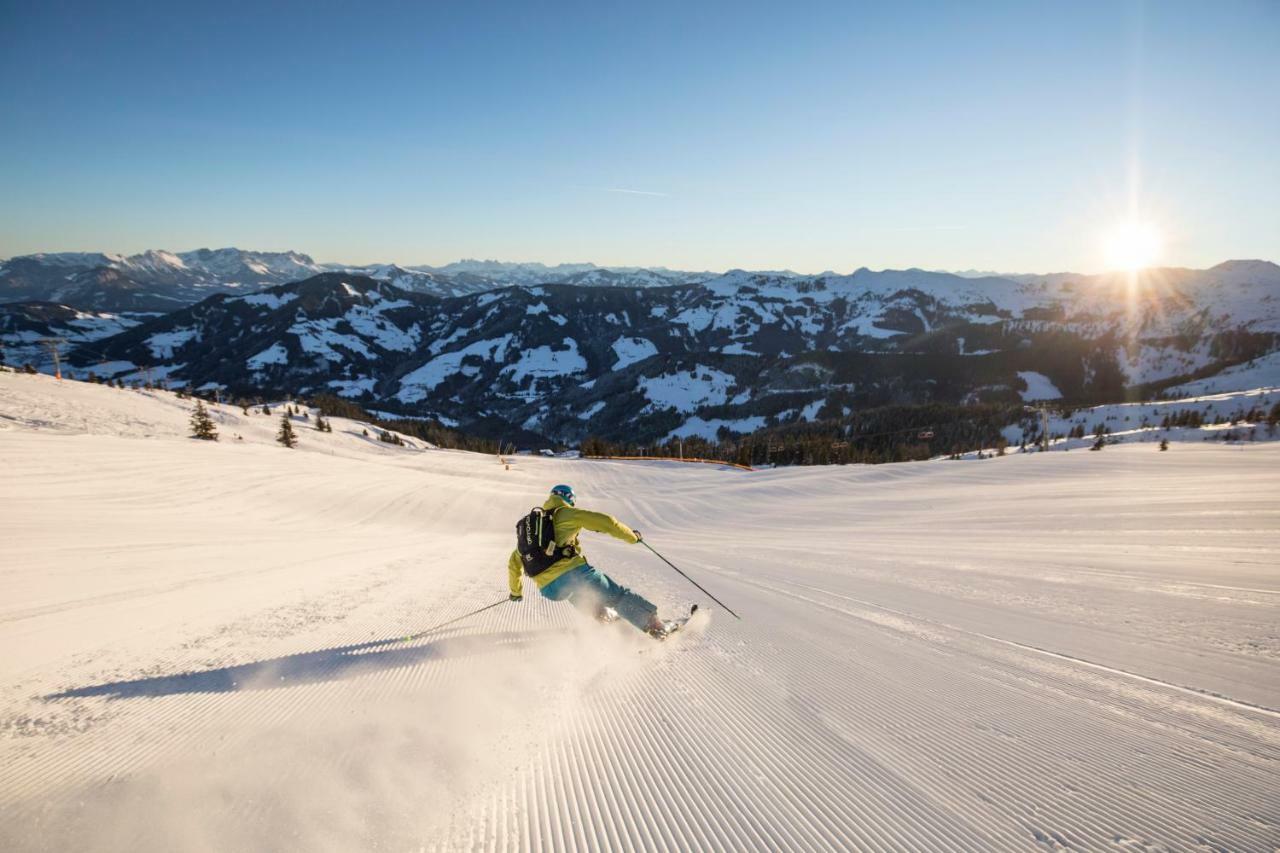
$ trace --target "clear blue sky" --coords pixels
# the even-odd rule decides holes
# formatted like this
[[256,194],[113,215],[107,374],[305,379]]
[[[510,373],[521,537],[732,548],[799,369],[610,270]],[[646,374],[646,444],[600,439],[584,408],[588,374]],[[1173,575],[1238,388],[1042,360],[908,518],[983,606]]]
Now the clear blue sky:
[[33,251],[183,249],[221,245],[304,251],[323,261],[441,263],[462,257],[723,269],[733,267],[848,271],[860,266],[1041,271],[1098,269],[1103,232],[1135,210],[1164,232],[1164,262],[1197,267],[1239,257],[1280,260],[1280,2],[732,3],[535,4],[463,3],[34,3],[0,0],[0,257]]

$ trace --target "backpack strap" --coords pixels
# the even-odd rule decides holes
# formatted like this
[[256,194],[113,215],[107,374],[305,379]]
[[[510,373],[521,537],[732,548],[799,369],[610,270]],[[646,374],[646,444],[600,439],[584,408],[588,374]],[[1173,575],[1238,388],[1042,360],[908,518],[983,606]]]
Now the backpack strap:
[[[558,559],[566,559],[577,555],[579,551],[576,545],[571,544],[555,547],[554,552]],[[552,538],[554,543],[554,532],[555,514],[564,507],[555,507],[546,514],[552,521]]]

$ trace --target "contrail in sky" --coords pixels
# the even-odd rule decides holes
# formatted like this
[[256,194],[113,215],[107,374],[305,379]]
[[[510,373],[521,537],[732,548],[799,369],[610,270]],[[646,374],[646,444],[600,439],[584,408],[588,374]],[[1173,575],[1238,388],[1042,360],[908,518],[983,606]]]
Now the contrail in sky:
[[641,190],[622,188],[618,188],[607,187],[601,189],[606,192],[627,194],[651,196],[662,197],[668,197],[666,193]]

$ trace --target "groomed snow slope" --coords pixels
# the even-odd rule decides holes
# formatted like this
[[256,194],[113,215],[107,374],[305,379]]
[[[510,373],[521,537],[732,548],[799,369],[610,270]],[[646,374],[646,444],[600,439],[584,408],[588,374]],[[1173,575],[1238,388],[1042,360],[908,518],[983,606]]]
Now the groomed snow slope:
[[[1026,454],[987,464],[922,463],[744,472],[696,466],[520,458],[509,470],[488,456],[387,447],[335,418],[333,435],[301,429],[298,451],[270,443],[276,419],[225,411],[222,442],[185,440],[185,405],[169,397],[0,372],[0,829],[3,850],[551,849],[1201,849],[1273,851],[1280,842],[1280,446],[1119,446],[1102,453]],[[742,622],[717,609],[686,635],[660,647],[620,625],[600,626],[533,594],[411,643],[395,639],[503,597],[513,520],[559,481],[574,483],[585,505],[616,513],[743,615]],[[585,543],[594,562],[668,607],[699,597],[644,549],[597,537]]]

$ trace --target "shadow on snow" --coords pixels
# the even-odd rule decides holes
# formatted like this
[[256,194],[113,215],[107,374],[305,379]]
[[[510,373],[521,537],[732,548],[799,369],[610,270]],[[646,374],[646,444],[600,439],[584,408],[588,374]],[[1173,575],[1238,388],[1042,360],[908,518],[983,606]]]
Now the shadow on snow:
[[560,632],[541,630],[436,639],[421,645],[405,644],[401,639],[381,640],[330,648],[215,669],[112,682],[70,689],[42,697],[47,700],[96,696],[117,699],[278,689],[355,677],[375,671],[408,667],[435,659],[481,655],[525,647],[538,636]]

